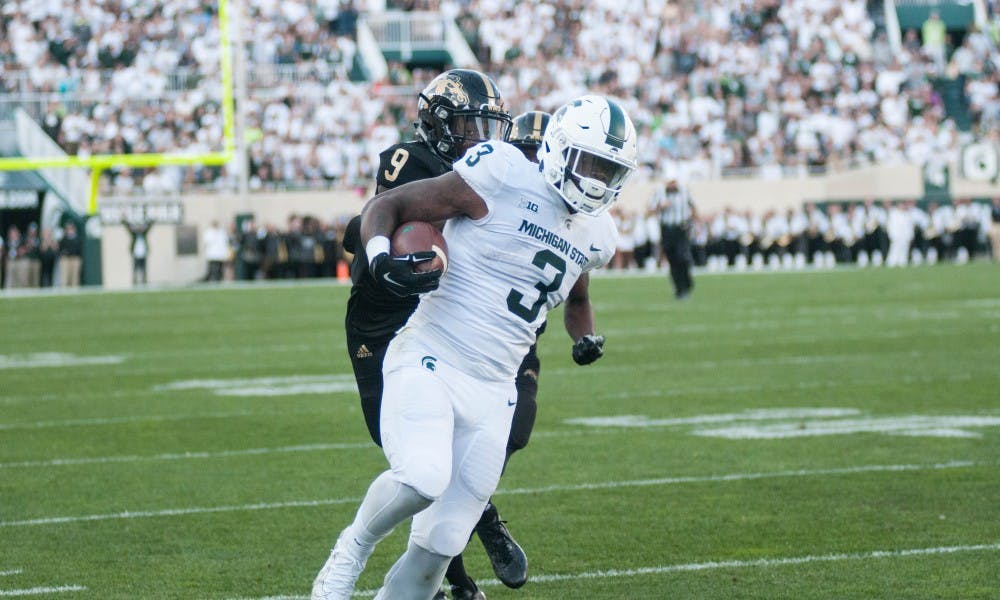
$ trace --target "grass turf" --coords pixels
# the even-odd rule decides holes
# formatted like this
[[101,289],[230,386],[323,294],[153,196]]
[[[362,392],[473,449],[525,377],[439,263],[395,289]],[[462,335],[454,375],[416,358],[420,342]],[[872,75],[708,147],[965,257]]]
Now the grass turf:
[[[497,585],[477,539],[471,542],[465,561],[490,598],[996,598],[1000,537],[996,498],[1000,498],[1000,272],[994,264],[844,271],[699,277],[692,300],[675,302],[665,277],[595,277],[591,289],[600,331],[608,337],[606,358],[584,369],[573,365],[558,309],[540,345],[542,367],[538,420],[530,446],[514,457],[494,499],[530,557],[532,581],[517,592]],[[348,288],[326,283],[288,286],[0,297],[5,352],[0,360],[0,597],[29,591],[69,598],[225,598],[304,597],[337,532],[349,521],[369,481],[384,468],[384,457],[368,441],[344,349],[342,319]],[[379,546],[358,586],[372,591],[405,544],[405,525]]]

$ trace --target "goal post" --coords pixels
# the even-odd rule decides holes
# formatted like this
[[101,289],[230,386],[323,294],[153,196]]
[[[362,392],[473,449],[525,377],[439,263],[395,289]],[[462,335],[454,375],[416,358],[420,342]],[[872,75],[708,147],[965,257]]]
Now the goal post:
[[235,157],[234,106],[234,97],[229,6],[230,0],[217,0],[220,34],[220,75],[222,112],[223,146],[221,151],[192,154],[181,152],[163,153],[102,154],[84,157],[74,156],[48,157],[10,157],[0,158],[0,171],[35,170],[50,168],[90,168],[90,182],[87,206],[87,215],[97,214],[97,201],[100,175],[108,168],[122,166],[141,168],[151,168],[170,165],[203,165],[218,166],[229,162]]

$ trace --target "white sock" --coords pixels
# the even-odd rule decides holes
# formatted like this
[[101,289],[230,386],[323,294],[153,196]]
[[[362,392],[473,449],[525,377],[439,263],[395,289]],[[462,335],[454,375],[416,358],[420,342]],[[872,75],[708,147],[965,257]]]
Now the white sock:
[[422,496],[411,487],[401,483],[392,476],[391,471],[385,471],[376,478],[370,486],[359,508],[354,521],[342,534],[354,540],[353,549],[365,554],[357,558],[365,559],[370,555],[376,544],[389,534],[394,527],[430,505],[432,501]]
[[375,600],[425,600],[432,597],[440,587],[451,558],[430,552],[411,542],[406,551],[389,570]]

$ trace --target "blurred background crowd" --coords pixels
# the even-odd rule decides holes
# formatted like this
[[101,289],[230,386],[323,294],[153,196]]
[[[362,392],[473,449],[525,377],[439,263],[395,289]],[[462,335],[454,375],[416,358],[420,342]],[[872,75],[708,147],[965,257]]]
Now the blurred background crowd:
[[[752,170],[764,177],[869,164],[921,163],[935,156],[956,158],[961,145],[972,137],[1000,137],[1000,18],[996,0],[987,3],[991,25],[960,36],[930,26],[904,31],[902,50],[893,52],[884,27],[883,3],[849,0],[579,1],[440,0],[387,3],[389,8],[434,10],[457,21],[483,68],[496,79],[512,111],[547,110],[587,90],[623,98],[641,133],[642,176],[693,180]],[[134,152],[207,151],[222,147],[222,127],[219,104],[219,31],[215,2],[124,0],[9,0],[0,9],[0,91],[32,112],[69,154]],[[357,50],[356,27],[367,6],[362,0],[248,0],[245,24],[248,63],[250,151],[253,187],[319,187],[368,185],[380,150],[411,133],[415,114],[414,93],[437,73],[391,64],[385,79],[360,82],[350,80]],[[116,190],[181,188],[197,185],[232,186],[224,168],[171,167],[154,170],[116,169],[108,173]],[[960,124],[947,115],[945,102],[961,103]],[[934,85],[943,75],[961,87]]]
[[[387,0],[380,8],[436,12],[457,23],[483,70],[495,78],[512,113],[549,109],[587,91],[621,98],[641,135],[639,181],[686,181],[748,174],[767,179],[875,165],[958,163],[961,148],[972,140],[1000,141],[1000,0],[986,0],[987,26],[957,33],[945,29],[934,10],[922,27],[904,30],[900,49],[890,44],[881,0],[646,0],[639,2],[564,0]],[[69,155],[160,152],[200,153],[219,150],[223,144],[217,3],[198,0],[7,0],[0,4],[0,112],[5,119],[16,106],[25,109]],[[385,77],[368,81],[354,77],[359,55],[358,22],[371,10],[366,0],[246,0],[242,31],[246,49],[248,170],[250,190],[369,188],[380,150],[412,135],[417,91],[439,72],[390,63]],[[779,214],[728,210],[699,216],[691,223],[696,263],[707,266],[830,264],[842,262],[889,263],[894,213],[899,231],[911,230],[908,256],[928,260],[962,260],[989,251],[990,207],[983,203],[957,202],[946,207],[877,201],[848,206],[832,204]],[[338,221],[293,217],[286,223],[243,223],[227,233],[229,278],[336,275]],[[177,193],[198,188],[235,189],[237,177],[225,167],[171,166],[148,169],[117,167],[104,171],[103,190],[112,195]],[[644,211],[618,211],[622,237],[617,269],[663,265],[657,249],[657,206]],[[4,261],[40,256],[47,235],[35,230],[5,236]],[[254,245],[259,266],[238,258]],[[967,242],[973,222],[976,243]],[[38,274],[30,282],[53,281]]]
[[[694,214],[686,225],[693,265],[712,271],[726,270],[799,269],[809,266],[827,268],[845,264],[895,267],[946,262],[963,264],[978,257],[990,257],[1000,261],[1000,200],[999,196],[990,204],[960,198],[951,203],[867,199],[861,202],[806,203],[803,207],[784,211],[768,210],[759,213],[751,210],[738,211],[730,208],[714,213]],[[631,270],[663,270],[666,266],[663,239],[668,218],[667,207],[654,201],[644,211],[630,211],[619,206],[612,208],[619,231],[619,246],[611,268]]]

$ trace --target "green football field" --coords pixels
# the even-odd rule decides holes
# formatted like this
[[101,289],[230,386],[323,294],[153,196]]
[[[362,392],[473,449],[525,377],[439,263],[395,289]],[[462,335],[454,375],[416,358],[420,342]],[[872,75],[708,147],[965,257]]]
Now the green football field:
[[[542,363],[538,421],[529,447],[514,457],[494,498],[529,557],[531,580],[521,590],[508,590],[495,581],[478,539],[471,541],[465,562],[490,599],[827,599],[1000,598],[1000,265],[975,265],[774,274],[698,276],[691,301],[675,302],[666,277],[594,277],[591,288],[600,332],[607,336],[606,357],[588,368],[573,365],[559,310],[539,346]],[[325,284],[0,297],[0,596],[88,599],[225,599],[304,598],[336,535],[347,524],[368,484],[385,466],[384,455],[368,441],[344,346],[342,321],[348,288]],[[369,598],[405,544],[405,525],[380,545],[358,584],[359,596]]]

